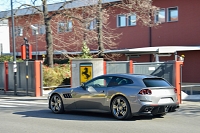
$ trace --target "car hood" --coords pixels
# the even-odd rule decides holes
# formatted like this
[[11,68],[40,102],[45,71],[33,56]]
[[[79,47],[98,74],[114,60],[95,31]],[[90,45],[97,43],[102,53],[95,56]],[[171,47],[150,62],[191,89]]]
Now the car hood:
[[52,94],[53,92],[62,93],[68,93],[73,92],[71,91],[75,88],[58,88],[54,90],[53,89]]

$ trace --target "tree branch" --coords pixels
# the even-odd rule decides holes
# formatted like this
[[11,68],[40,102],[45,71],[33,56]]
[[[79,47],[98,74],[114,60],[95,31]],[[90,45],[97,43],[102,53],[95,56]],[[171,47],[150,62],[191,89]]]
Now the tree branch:
[[69,1],[65,1],[62,6],[60,6],[50,17],[49,15],[49,19],[50,19],[55,16],[62,13],[59,12],[61,11],[59,10],[66,9],[64,7],[68,4],[74,2],[72,1],[76,1],[77,0],[73,0]]
[[39,8],[38,7],[40,6],[35,6],[28,4],[23,4],[21,5],[17,8],[15,13],[20,9],[23,7],[27,7],[27,6],[37,10],[38,12],[42,12],[43,11]]

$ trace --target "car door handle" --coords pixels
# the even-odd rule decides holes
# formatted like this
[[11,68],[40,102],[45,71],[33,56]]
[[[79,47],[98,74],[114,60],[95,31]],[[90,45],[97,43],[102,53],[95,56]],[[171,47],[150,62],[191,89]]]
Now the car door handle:
[[104,93],[104,90],[101,90],[100,93]]

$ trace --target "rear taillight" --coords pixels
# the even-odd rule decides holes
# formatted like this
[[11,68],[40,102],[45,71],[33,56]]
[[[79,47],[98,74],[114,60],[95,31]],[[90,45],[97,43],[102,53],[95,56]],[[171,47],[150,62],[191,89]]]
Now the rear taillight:
[[174,92],[177,93],[177,89],[175,88],[174,87]]
[[140,90],[141,91],[137,94],[144,95],[151,95],[152,93],[153,92],[149,89],[144,89]]

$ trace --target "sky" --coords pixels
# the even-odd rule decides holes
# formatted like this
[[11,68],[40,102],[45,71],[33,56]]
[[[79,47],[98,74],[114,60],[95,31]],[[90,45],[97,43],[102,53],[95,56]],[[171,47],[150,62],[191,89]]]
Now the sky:
[[[11,0],[4,0],[0,0],[0,11],[4,11],[11,10]],[[17,8],[18,7],[22,4],[29,4],[34,5],[33,2],[34,1],[36,0],[17,0],[12,0],[13,2],[13,9]],[[69,0],[47,0],[48,5],[49,4],[61,2],[67,1]],[[41,0],[37,0],[36,1],[35,3],[35,5],[41,5],[42,1],[41,3]]]

